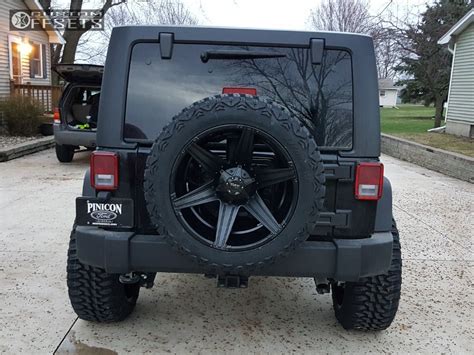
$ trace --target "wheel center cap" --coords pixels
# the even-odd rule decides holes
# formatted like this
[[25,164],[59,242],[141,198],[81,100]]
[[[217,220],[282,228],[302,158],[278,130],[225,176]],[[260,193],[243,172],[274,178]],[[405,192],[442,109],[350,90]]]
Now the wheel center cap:
[[250,196],[251,190],[252,192],[251,186],[254,181],[246,171],[239,166],[238,167],[232,168],[226,170],[222,170],[219,178],[219,182],[216,190],[220,198],[226,202],[233,203],[241,203],[247,201]]
[[239,195],[244,191],[245,187],[244,182],[241,178],[237,177],[231,177],[227,179],[225,183],[225,187],[228,193],[235,196]]

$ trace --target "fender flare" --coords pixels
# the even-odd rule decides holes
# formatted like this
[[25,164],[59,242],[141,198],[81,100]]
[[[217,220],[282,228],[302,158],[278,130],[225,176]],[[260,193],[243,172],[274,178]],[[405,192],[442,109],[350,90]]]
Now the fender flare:
[[90,179],[90,168],[88,168],[84,176],[82,192],[82,196],[85,197],[96,197],[96,193],[95,189],[91,186]]
[[388,178],[384,176],[383,191],[382,198],[378,201],[376,210],[375,229],[374,231],[377,232],[391,231],[392,227],[392,191],[391,184]]

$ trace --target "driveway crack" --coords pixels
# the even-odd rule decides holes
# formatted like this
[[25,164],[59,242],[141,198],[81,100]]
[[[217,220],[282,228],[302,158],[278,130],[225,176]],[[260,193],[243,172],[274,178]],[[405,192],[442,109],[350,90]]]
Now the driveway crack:
[[72,322],[71,326],[70,326],[65,334],[55,349],[53,353],[53,354],[57,354],[57,352],[63,343],[66,338],[69,334],[76,323],[78,319],[78,317],[77,316],[73,322]]

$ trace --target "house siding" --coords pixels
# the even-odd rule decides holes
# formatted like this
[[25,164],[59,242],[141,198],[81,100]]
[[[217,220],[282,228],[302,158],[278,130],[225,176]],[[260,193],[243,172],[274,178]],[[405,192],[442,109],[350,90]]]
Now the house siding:
[[[392,107],[396,106],[397,102],[397,98],[398,90],[388,89],[380,89],[379,92],[379,105],[382,106]],[[385,96],[380,96],[380,91],[385,91]]]
[[24,84],[29,83],[39,85],[51,85],[50,57],[50,48],[48,34],[44,31],[10,31],[9,25],[10,21],[9,15],[9,10],[22,9],[28,9],[22,0],[7,0],[5,1],[0,1],[0,97],[4,97],[10,95],[10,73],[9,50],[9,36],[15,36],[22,39],[45,45],[46,51],[46,64],[47,74],[46,78],[30,78],[29,63],[28,57],[22,56],[22,76]]
[[474,125],[474,24],[470,24],[456,39],[455,50],[448,102],[447,119],[449,127],[449,121],[455,121],[459,123],[463,123],[469,125]]

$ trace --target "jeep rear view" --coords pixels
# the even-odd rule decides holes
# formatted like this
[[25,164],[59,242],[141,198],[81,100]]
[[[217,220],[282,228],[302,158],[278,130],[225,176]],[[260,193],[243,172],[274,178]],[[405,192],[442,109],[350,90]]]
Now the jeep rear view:
[[99,322],[121,321],[133,311],[141,287],[152,287],[156,272],[194,273],[216,278],[218,286],[246,288],[252,292],[249,276],[314,277],[317,293],[331,293],[336,317],[345,329],[378,330],[388,328],[395,316],[400,298],[401,276],[401,258],[398,234],[392,215],[391,187],[380,162],[380,132],[377,79],[373,43],[370,37],[354,34],[184,27],[115,27],[111,38],[102,82],[97,133],[97,150],[92,153],[90,167],[84,179],[83,194],[76,201],[76,219],[71,235],[68,257],[68,288],[72,306],[81,319]]

